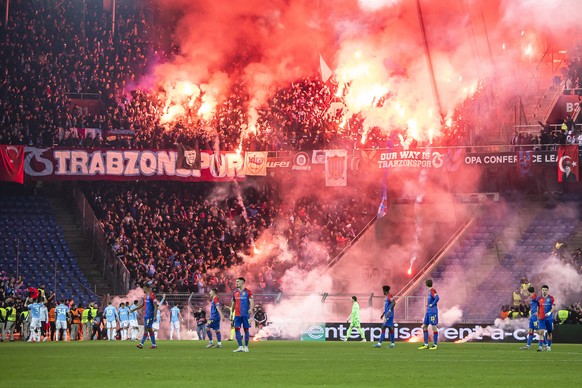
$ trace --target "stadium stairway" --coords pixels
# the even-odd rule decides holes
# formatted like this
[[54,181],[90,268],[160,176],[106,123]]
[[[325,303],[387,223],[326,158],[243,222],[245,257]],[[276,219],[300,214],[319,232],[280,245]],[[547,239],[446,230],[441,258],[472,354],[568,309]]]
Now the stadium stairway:
[[83,236],[82,232],[77,223],[70,207],[66,205],[63,198],[59,197],[50,197],[49,201],[57,223],[62,228],[64,239],[68,244],[72,253],[76,257],[79,267],[89,281],[93,286],[92,291],[99,295],[109,294],[113,292],[113,288],[104,277],[97,263],[93,260],[90,246]]
[[[530,245],[523,240],[531,236],[529,232],[539,221],[542,211],[539,203],[525,203],[518,206],[513,204],[491,203],[482,209],[475,221],[454,244],[435,266],[430,267],[424,276],[416,283],[411,292],[405,295],[396,312],[410,322],[420,322],[423,317],[426,300],[426,289],[422,279],[432,278],[435,287],[443,299],[440,305],[443,311],[457,305],[463,312],[463,320],[467,322],[492,322],[499,312],[501,305],[509,303],[512,291],[519,286],[519,279],[526,273],[522,267],[509,266],[503,261],[507,258],[512,257],[512,253],[520,250],[522,245]],[[541,250],[542,242],[536,244],[536,249]]]

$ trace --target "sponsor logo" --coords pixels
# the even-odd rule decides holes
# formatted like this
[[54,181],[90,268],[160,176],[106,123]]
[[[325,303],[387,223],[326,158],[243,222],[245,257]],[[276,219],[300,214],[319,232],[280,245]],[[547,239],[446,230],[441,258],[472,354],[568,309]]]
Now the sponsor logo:
[[[503,342],[520,342],[526,340],[528,331],[525,323],[523,328],[519,327],[508,328],[496,327],[490,324],[476,325],[465,325],[462,324],[449,327],[439,328],[439,332],[442,339],[453,342],[458,341]],[[340,323],[327,323],[323,324],[310,326],[302,335],[301,340],[320,341],[337,341],[347,334],[348,325]],[[395,323],[394,328],[395,340],[406,341],[412,338],[422,338],[423,332],[421,327],[416,324],[401,324]],[[385,336],[388,336],[388,328],[382,328],[379,324],[362,323],[362,328],[367,339],[371,341],[375,341],[379,339],[384,329],[385,331]],[[359,333],[355,332],[350,333],[354,339],[359,338]]]
[[301,337],[301,341],[326,341],[326,335],[325,324],[315,324],[317,325],[312,325],[307,328],[303,333]]
[[289,168],[291,164],[291,161],[289,160],[285,161],[283,160],[279,160],[277,161],[267,161],[267,168]]
[[299,152],[293,156],[293,163],[292,170],[306,171],[310,171],[311,169],[310,161],[309,156],[306,152]]

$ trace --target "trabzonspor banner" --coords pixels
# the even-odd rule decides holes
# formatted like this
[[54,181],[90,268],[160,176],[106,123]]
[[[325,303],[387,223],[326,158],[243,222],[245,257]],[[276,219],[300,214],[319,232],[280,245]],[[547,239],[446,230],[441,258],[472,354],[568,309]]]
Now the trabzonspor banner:
[[31,180],[171,180],[194,181],[222,181],[236,179],[243,179],[244,156],[235,152],[223,152],[217,157],[210,151],[200,151],[200,169],[191,169],[177,168],[176,164],[178,154],[177,150],[128,150],[106,149],[78,149],[25,147],[24,172]]

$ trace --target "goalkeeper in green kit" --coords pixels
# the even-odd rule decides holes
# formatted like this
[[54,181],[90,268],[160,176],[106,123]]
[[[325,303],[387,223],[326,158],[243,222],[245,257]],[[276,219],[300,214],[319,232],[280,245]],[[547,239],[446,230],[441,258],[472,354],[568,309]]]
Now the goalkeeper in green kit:
[[352,331],[352,328],[356,328],[360,334],[362,339],[361,342],[366,342],[365,336],[360,324],[360,311],[356,296],[352,296],[352,311],[350,315],[347,320],[350,324],[345,337],[341,338],[342,341],[346,342],[350,336]]

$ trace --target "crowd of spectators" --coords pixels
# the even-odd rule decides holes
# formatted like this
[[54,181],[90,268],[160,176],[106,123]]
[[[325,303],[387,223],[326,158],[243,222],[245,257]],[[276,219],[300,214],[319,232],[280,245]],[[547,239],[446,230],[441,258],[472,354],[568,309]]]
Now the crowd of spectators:
[[145,183],[97,184],[86,185],[86,193],[103,228],[108,242],[130,272],[132,282],[137,285],[152,280],[158,292],[170,293],[183,292],[204,292],[215,286],[221,292],[230,292],[239,273],[230,273],[227,268],[236,267],[240,273],[245,257],[257,256],[265,247],[260,244],[277,244],[270,240],[260,240],[263,232],[286,239],[282,248],[290,258],[281,263],[277,257],[282,251],[276,251],[269,257],[263,258],[259,267],[244,273],[260,290],[275,291],[279,290],[278,278],[291,266],[309,269],[326,264],[342,250],[373,217],[375,204],[355,192],[330,200],[319,199],[314,196],[302,197],[292,203],[279,200],[275,183],[267,184],[259,189],[252,187],[240,188],[237,183],[194,186],[177,182],[159,184]]
[[[11,2],[8,24],[0,27],[0,143],[42,146],[61,145],[73,147],[175,148],[177,143],[200,142],[203,148],[212,149],[218,141],[222,150],[234,150],[240,147],[250,150],[300,150],[330,147],[357,148],[385,147],[390,136],[378,128],[371,128],[363,144],[363,116],[347,114],[341,97],[336,96],[340,85],[334,82],[323,83],[318,75],[306,76],[275,90],[270,90],[264,103],[253,107],[244,76],[233,76],[228,92],[216,107],[213,117],[203,119],[192,113],[170,123],[164,123],[162,117],[167,107],[167,91],[140,87],[140,81],[151,72],[155,64],[172,61],[181,51],[175,39],[176,17],[146,1],[118,1],[114,32],[112,28],[111,12],[103,10],[101,2],[66,2],[51,0],[32,2],[17,0]],[[123,135],[103,136],[79,135],[75,128],[98,128],[105,134],[110,130],[125,130]],[[96,96],[100,104],[92,111],[81,107],[76,99],[81,94]],[[232,74],[243,74],[243,63],[232,63]],[[379,106],[386,102],[388,95],[375,102]],[[341,85],[344,90],[349,90],[349,85]]]

